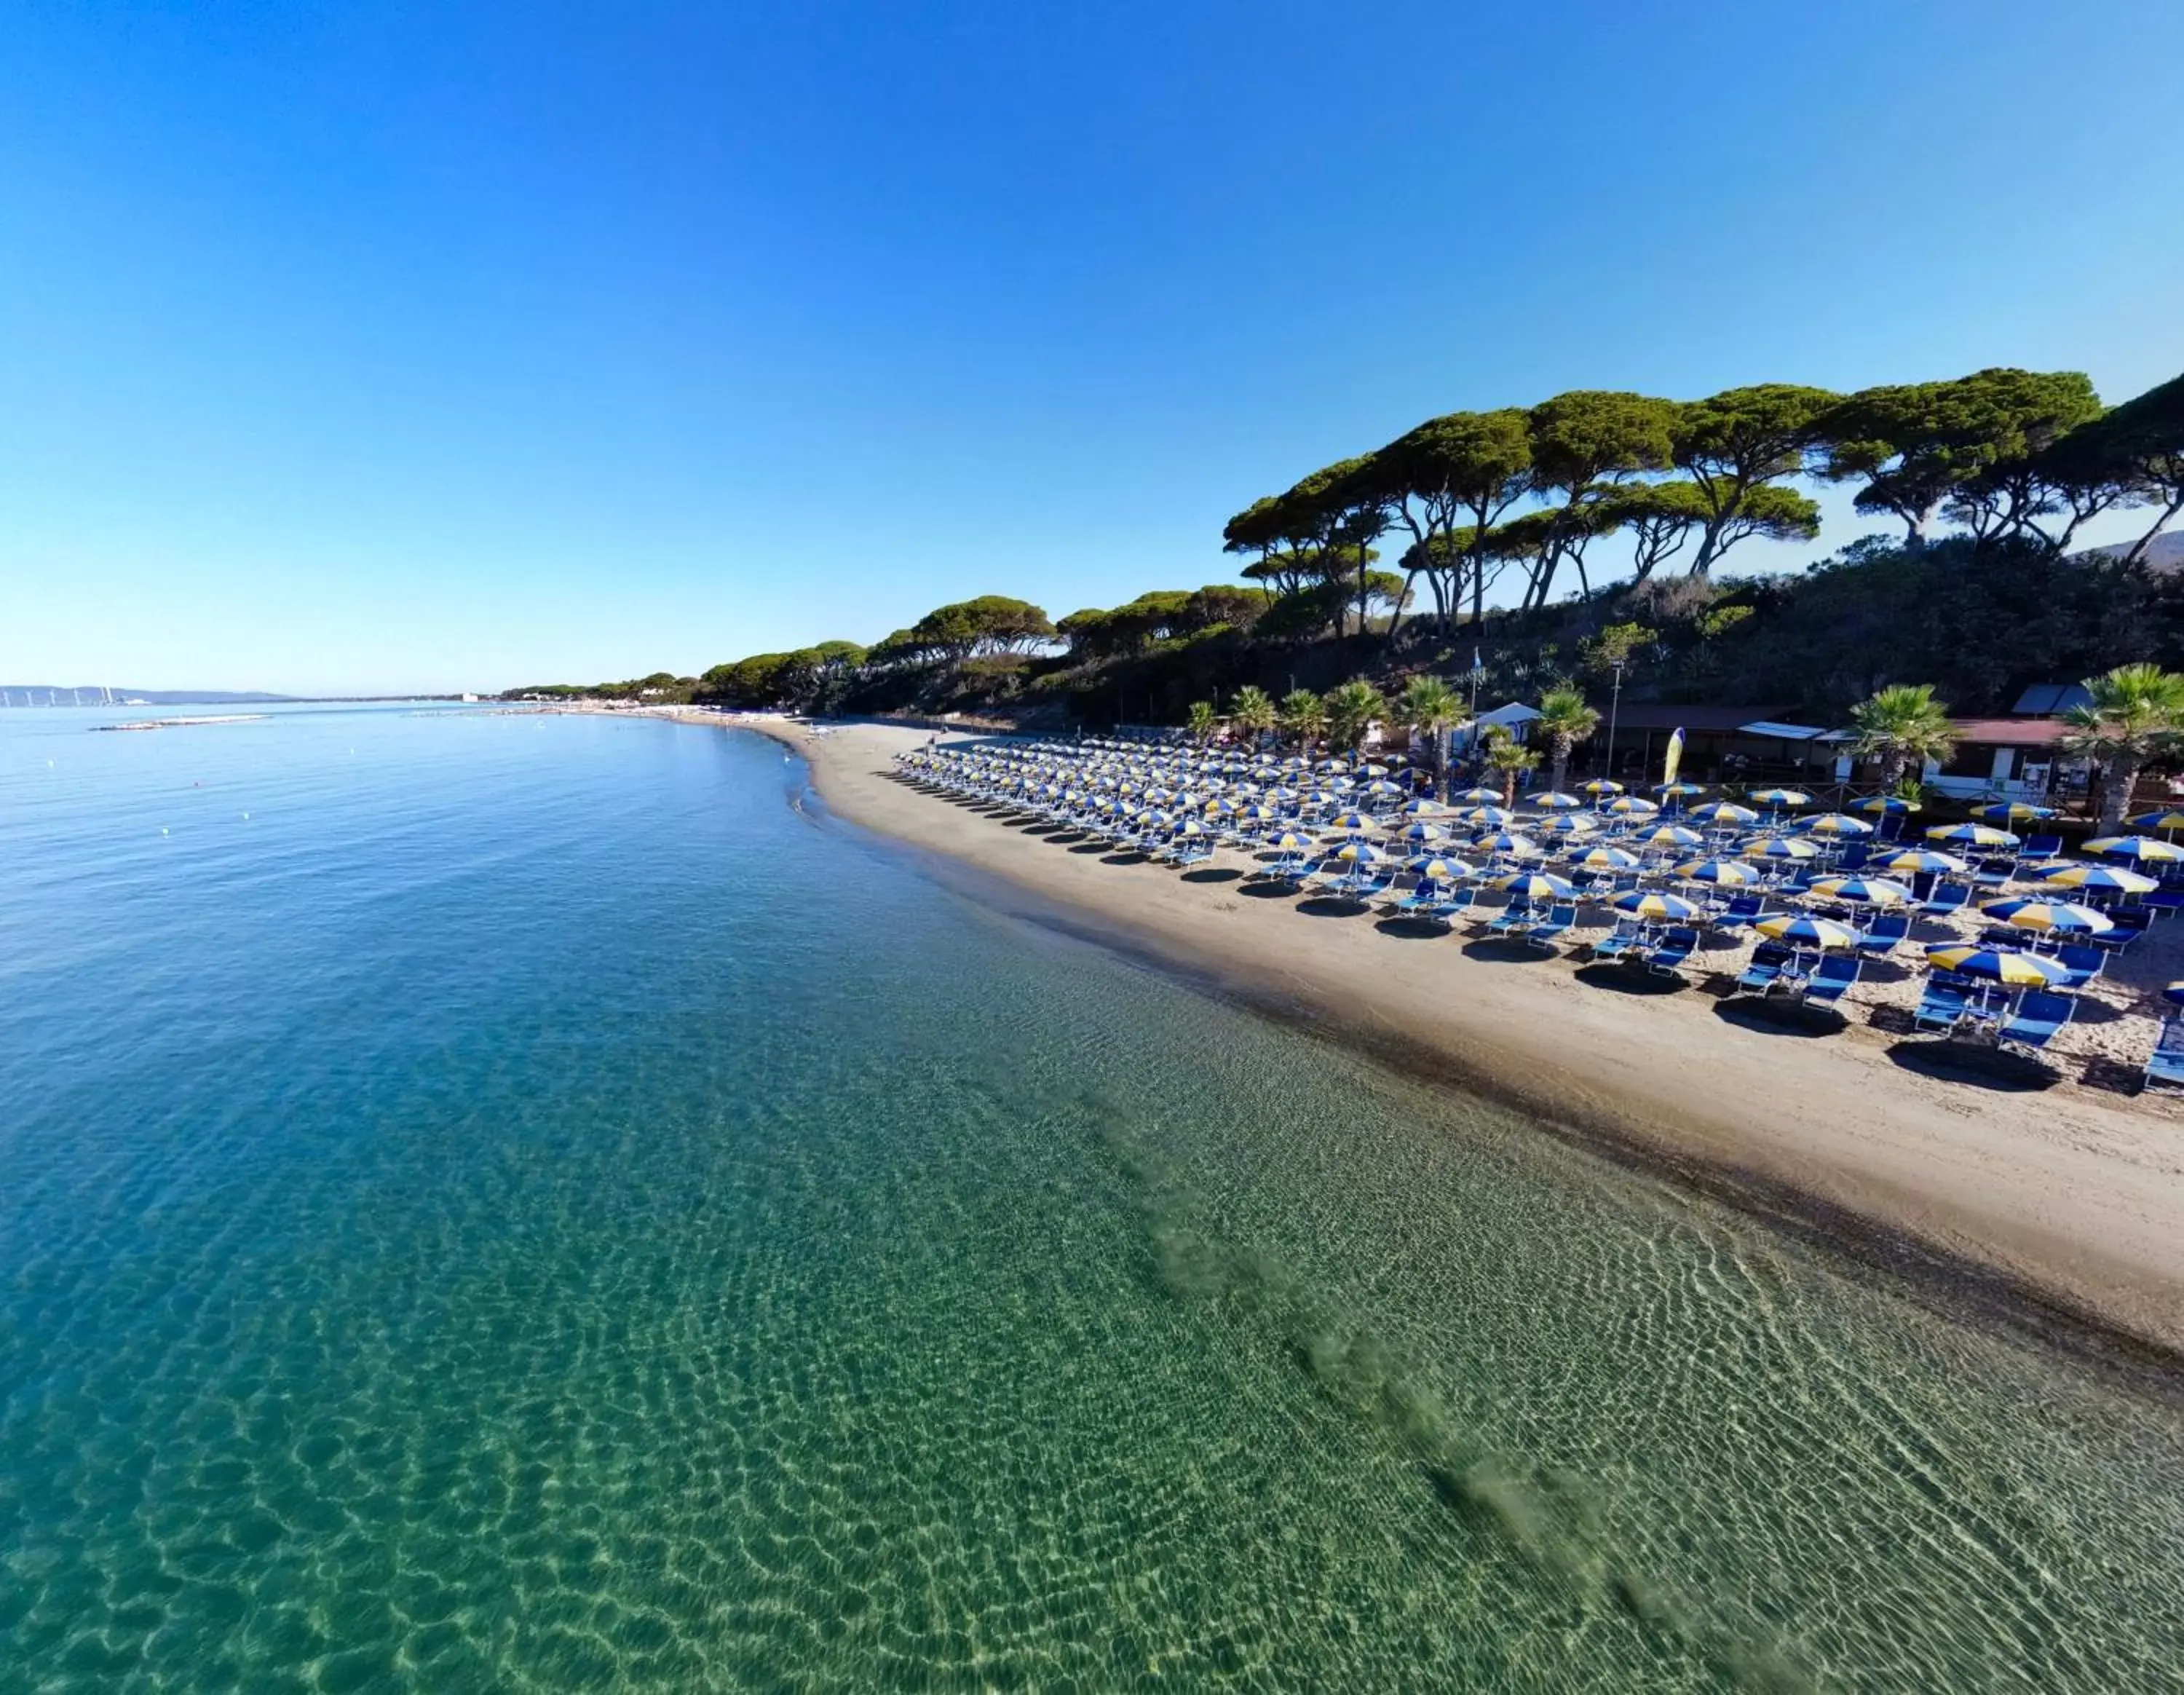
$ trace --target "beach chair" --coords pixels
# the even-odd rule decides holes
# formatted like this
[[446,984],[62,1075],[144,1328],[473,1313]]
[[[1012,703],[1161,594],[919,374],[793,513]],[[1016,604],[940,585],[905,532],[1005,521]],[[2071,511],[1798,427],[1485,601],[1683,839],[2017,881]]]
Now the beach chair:
[[2070,990],[2081,990],[2103,973],[2107,955],[2099,948],[2082,944],[2064,944],[2056,950],[2054,957],[2070,974],[2061,986]]
[[1528,904],[1512,902],[1503,912],[1490,921],[1487,927],[1491,933],[1505,935],[1518,935],[1529,929],[1536,921],[1533,910]]
[[1871,861],[1873,850],[1870,843],[1865,840],[1856,840],[1845,843],[1841,847],[1836,863],[1838,873],[1845,873],[1862,869]]
[[1740,932],[1753,924],[1764,914],[1765,896],[1754,893],[1736,895],[1710,921],[1713,928],[1726,932]]
[[1807,1003],[1833,1006],[1859,976],[1863,962],[1857,956],[1832,955],[1821,957],[1803,984],[1803,997]]
[[1975,861],[1970,874],[1975,884],[1981,888],[1998,889],[2003,887],[2012,879],[2019,867],[2019,861],[2014,857],[1989,857]]
[[2142,908],[2112,907],[2108,912],[2114,928],[2092,936],[2089,940],[2098,949],[2109,954],[2121,953],[2143,935],[2151,918]]
[[2144,1068],[2144,1083],[2184,1085],[2184,1014],[2171,1014],[2164,1021],[2157,1044]]
[[2022,861],[2042,862],[2061,858],[2063,852],[2063,838],[2059,834],[2032,835],[2024,838],[2017,855]]
[[1915,1029],[1953,1031],[1966,1014],[1970,997],[1969,986],[1937,979],[1928,980],[1914,1014]]
[[1674,926],[1666,930],[1658,944],[1646,954],[1646,962],[1648,971],[1654,974],[1671,977],[1680,975],[1682,966],[1698,945],[1700,937],[1696,928],[1687,926]]
[[1591,956],[1595,962],[1622,959],[1645,947],[1650,939],[1647,927],[1629,920],[1621,920],[1608,934],[1591,943]]
[[2184,908],[2184,887],[2168,884],[2142,896],[2142,904],[2151,915],[2157,917],[2169,915]]
[[1526,930],[1524,939],[1529,944],[1552,951],[1557,939],[1572,928],[1576,922],[1577,910],[1574,905],[1554,905],[1550,906],[1546,919],[1535,923]]
[[1437,916],[1446,908],[1449,891],[1434,879],[1419,879],[1408,889],[1397,888],[1390,891],[1390,898],[1384,903],[1385,910],[1392,913],[1412,917]]
[[2031,1052],[2043,1049],[2074,1014],[2075,1003],[2069,995],[2046,991],[2027,990],[2020,998],[2016,1007],[2003,1020],[1997,1033],[2000,1042]]
[[1763,941],[1755,947],[1750,962],[1737,980],[1736,989],[1739,992],[1750,991],[1763,994],[1771,990],[1792,957],[1791,949],[1780,943]]
[[1950,883],[1938,883],[1933,886],[1929,895],[1919,903],[1920,911],[1929,916],[1940,917],[1950,916],[1962,910],[1969,900],[1973,891],[1970,885]]
[[1911,922],[1909,914],[1902,912],[1882,912],[1875,915],[1860,933],[1855,945],[1856,953],[1862,957],[1887,957],[1908,938]]

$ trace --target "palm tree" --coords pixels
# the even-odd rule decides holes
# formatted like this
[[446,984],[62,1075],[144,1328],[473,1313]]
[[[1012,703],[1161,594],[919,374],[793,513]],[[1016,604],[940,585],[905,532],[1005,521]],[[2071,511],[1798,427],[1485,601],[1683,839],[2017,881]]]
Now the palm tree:
[[1536,767],[1536,756],[1514,739],[1505,726],[1490,725],[1485,733],[1484,761],[1487,769],[1501,775],[1505,807],[1514,807],[1516,785],[1520,774]]
[[1283,728],[1298,739],[1301,750],[1308,748],[1312,742],[1325,732],[1328,723],[1327,706],[1319,695],[1311,690],[1298,689],[1288,694],[1280,704],[1279,716]]
[[1240,689],[1232,704],[1231,720],[1251,738],[1255,744],[1276,725],[1278,714],[1274,702],[1264,690],[1253,685]]
[[1212,701],[1200,700],[1191,704],[1188,711],[1188,727],[1194,739],[1201,744],[1210,739],[1218,723],[1218,715]]
[[1351,680],[1329,692],[1326,698],[1327,719],[1333,739],[1346,749],[1356,750],[1372,721],[1386,717],[1390,710],[1383,694],[1375,685],[1362,678]]
[[1882,689],[1852,709],[1852,751],[1859,758],[1882,760],[1885,792],[1897,793],[1908,771],[1914,767],[1922,771],[1927,761],[1945,762],[1955,750],[1955,728],[1945,705],[1934,700],[1932,686],[1899,684]]
[[2174,756],[2184,744],[2184,677],[2148,662],[2121,666],[2082,683],[2092,697],[2090,704],[2070,710],[2059,745],[2065,754],[2090,760],[2102,774],[2100,826],[2104,834],[2116,829],[2142,772],[2148,765]]
[[1463,717],[1462,698],[1440,678],[1422,675],[1411,677],[1395,707],[1400,721],[1415,735],[1427,738],[1430,744],[1435,796],[1443,801],[1447,798],[1446,755],[1446,732]]
[[1577,743],[1589,739],[1599,725],[1601,715],[1588,705],[1581,693],[1574,688],[1559,687],[1548,690],[1542,697],[1535,729],[1548,739],[1551,753],[1551,789],[1560,792],[1566,779],[1571,752]]

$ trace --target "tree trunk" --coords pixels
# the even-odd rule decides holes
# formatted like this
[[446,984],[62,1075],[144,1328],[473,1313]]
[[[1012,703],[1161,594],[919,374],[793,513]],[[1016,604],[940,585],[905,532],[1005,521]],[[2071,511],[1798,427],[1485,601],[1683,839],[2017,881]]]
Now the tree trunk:
[[1571,750],[1558,739],[1556,743],[1551,767],[1551,792],[1558,793],[1563,791],[1567,774]]
[[2100,813],[2100,829],[2103,835],[2114,834],[2119,829],[2142,767],[2139,762],[2119,763],[2105,767]]
[[2126,566],[2134,566],[2142,564],[2153,541],[2184,507],[2184,488],[2180,488],[2175,499],[2164,508],[2158,520],[2134,544],[2124,560]]

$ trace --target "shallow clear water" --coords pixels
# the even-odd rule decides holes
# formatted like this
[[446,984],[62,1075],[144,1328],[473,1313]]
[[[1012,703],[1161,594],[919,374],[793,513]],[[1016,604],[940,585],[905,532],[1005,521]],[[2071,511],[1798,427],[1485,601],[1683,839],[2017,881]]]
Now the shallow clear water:
[[1709,1207],[1604,1167],[1493,1109],[1412,1084],[1077,942],[982,910],[929,883],[910,860],[812,814],[800,769],[760,740],[654,724],[373,710],[141,735],[86,735],[87,713],[0,716],[0,1690],[415,1689],[2147,1690],[2178,1687],[2184,1630],[2184,1422],[2176,1409],[1917,1307]]

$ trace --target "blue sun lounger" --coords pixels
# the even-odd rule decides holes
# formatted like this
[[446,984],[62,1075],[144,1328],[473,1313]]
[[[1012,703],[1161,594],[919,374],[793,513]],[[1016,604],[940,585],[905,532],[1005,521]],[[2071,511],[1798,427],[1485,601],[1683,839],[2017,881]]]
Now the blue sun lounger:
[[1914,1016],[1915,1029],[1953,1031],[1968,1013],[1970,1003],[1970,984],[1936,978],[1926,984]]
[[2099,948],[2077,944],[2066,944],[2058,948],[2055,954],[2056,961],[2070,973],[2062,986],[2071,990],[2081,990],[2103,973],[2107,955]]
[[2159,1083],[2184,1086],[2184,1014],[2172,1014],[2164,1020],[2157,1044],[2144,1068],[2144,1080],[2148,1084]]
[[2030,1051],[2041,1051],[2072,1018],[2076,1003],[2067,995],[2029,990],[2020,998],[2016,1007],[2000,1026],[1997,1038],[2003,1043]]
[[1908,913],[1886,912],[1875,915],[1860,934],[1855,944],[1856,951],[1861,956],[1886,957],[1908,938],[1911,922]]
[[1833,1006],[1858,979],[1864,962],[1855,956],[1830,955],[1821,957],[1803,983],[1803,998],[1808,1004]]
[[1791,950],[1780,943],[1763,942],[1755,946],[1750,962],[1736,981],[1737,992],[1752,991],[1764,994],[1773,988],[1791,961]]
[[1698,945],[1699,937],[1696,928],[1687,926],[1675,926],[1666,931],[1659,944],[1646,956],[1648,972],[1663,976],[1680,975],[1681,967]]
[[1591,943],[1591,958],[1596,961],[1622,959],[1646,948],[1652,941],[1652,932],[1647,925],[1624,919],[1607,935]]
[[1552,951],[1557,939],[1568,932],[1575,923],[1577,910],[1574,905],[1552,905],[1545,919],[1533,923],[1524,933],[1524,939],[1528,943]]

